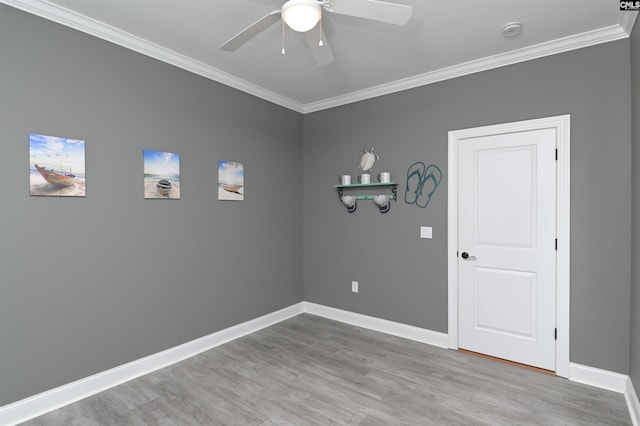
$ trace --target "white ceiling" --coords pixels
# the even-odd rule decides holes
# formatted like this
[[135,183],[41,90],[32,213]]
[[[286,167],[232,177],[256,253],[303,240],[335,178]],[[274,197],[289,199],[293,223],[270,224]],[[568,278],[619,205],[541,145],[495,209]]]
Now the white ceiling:
[[[496,67],[596,44],[629,37],[638,12],[620,12],[618,0],[386,0],[413,6],[413,16],[405,27],[327,13],[323,13],[323,27],[335,57],[333,62],[324,66],[317,66],[303,35],[287,28],[284,33],[285,55],[281,54],[283,28],[278,22],[235,51],[228,52],[218,49],[221,44],[259,18],[281,7],[283,0],[0,0],[4,3],[91,34],[239,89],[296,111],[306,113]],[[512,38],[502,37],[502,25],[518,20],[523,26],[522,34]]]

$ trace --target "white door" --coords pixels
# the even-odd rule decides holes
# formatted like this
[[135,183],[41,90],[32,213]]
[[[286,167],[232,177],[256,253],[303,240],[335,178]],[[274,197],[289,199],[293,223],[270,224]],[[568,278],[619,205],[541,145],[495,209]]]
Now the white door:
[[556,284],[556,133],[554,129],[543,129],[468,138],[459,141],[458,217],[459,347],[513,361],[555,371]]

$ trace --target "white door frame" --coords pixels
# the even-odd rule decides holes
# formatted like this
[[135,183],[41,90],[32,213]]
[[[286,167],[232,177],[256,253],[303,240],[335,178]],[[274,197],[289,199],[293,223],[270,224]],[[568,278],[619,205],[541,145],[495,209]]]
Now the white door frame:
[[448,137],[448,348],[458,350],[458,174],[458,157],[459,141],[463,139],[507,133],[544,129],[555,129],[556,133],[558,153],[556,183],[556,228],[558,243],[556,271],[556,322],[557,330],[556,353],[556,375],[569,378],[570,320],[570,115],[559,116],[495,125],[451,131]]

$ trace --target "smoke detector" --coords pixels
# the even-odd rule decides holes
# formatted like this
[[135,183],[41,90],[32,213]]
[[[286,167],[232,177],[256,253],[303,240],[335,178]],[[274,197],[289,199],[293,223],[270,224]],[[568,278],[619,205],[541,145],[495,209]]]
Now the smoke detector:
[[505,24],[502,28],[502,32],[503,36],[508,37],[513,37],[521,33],[522,29],[522,24],[519,22],[513,22]]

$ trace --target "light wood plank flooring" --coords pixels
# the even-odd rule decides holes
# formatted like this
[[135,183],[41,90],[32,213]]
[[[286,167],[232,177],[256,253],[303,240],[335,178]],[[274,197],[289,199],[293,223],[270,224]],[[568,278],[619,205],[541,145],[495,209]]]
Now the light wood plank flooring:
[[303,314],[206,352],[187,360],[93,396],[30,421],[26,425],[349,425],[629,425],[631,421],[622,395],[455,351],[442,349],[310,315]]

